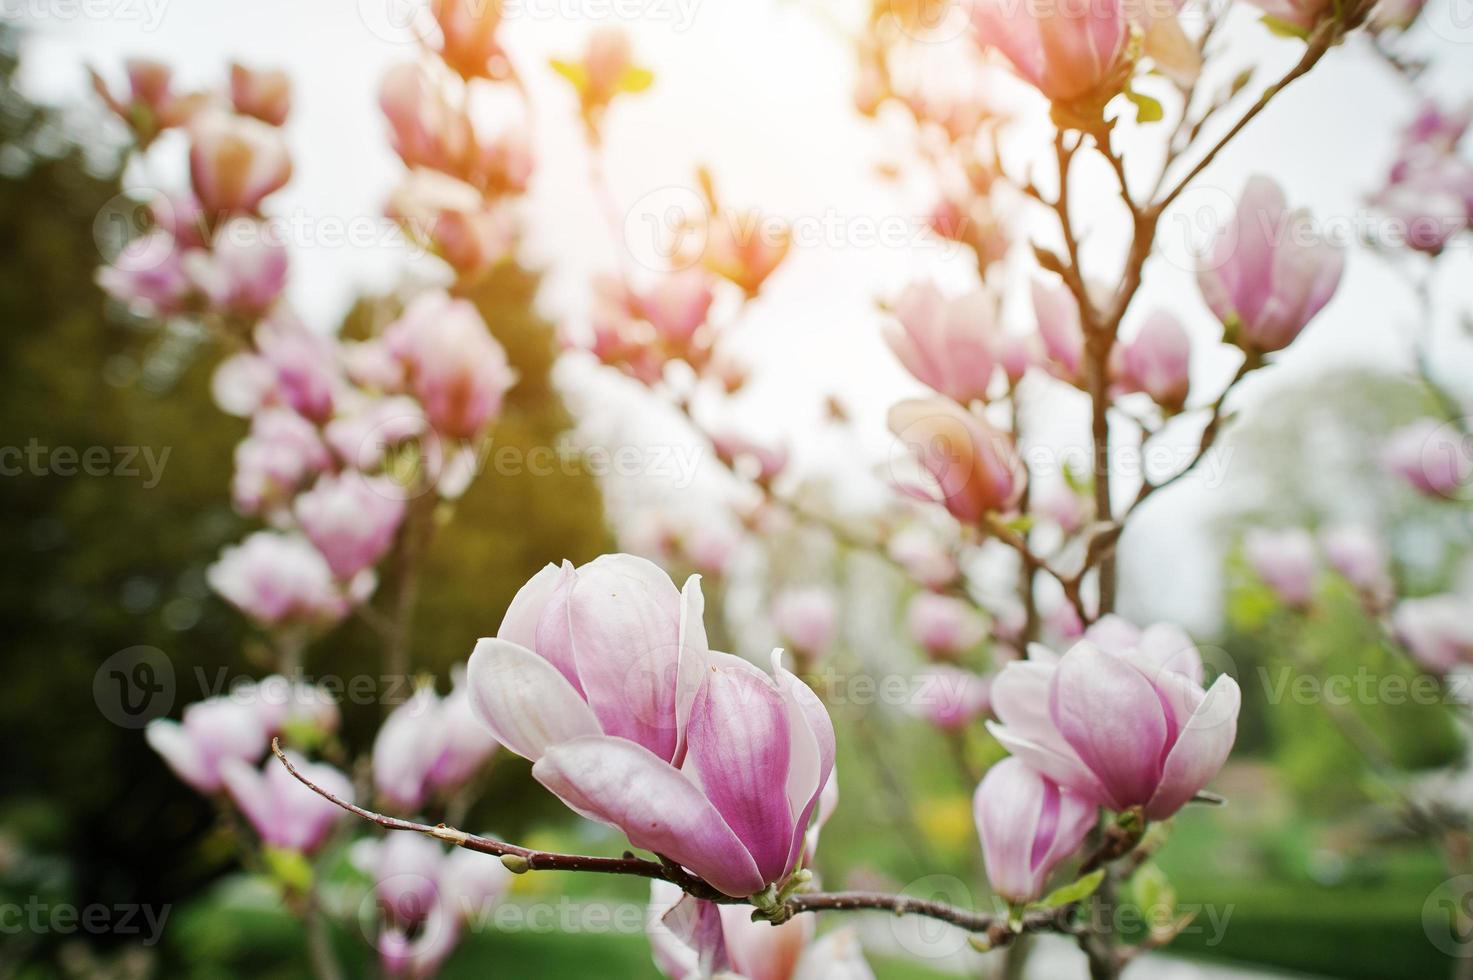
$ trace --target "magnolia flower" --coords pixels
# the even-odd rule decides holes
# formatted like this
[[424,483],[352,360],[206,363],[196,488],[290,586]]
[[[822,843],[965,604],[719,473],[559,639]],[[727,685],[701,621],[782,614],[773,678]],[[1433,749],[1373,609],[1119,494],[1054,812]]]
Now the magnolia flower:
[[994,339],[994,354],[1010,385],[1015,386],[1019,383],[1029,369],[1043,361],[1044,356],[1039,336],[1032,333],[1001,332]]
[[443,88],[424,66],[415,61],[395,66],[386,73],[380,86],[379,105],[391,127],[391,145],[408,168],[426,167],[456,176],[460,175],[475,140],[470,120],[451,104]]
[[700,260],[708,270],[738,285],[749,296],[755,296],[769,277],[785,259],[791,246],[792,230],[788,224],[752,211],[723,211],[708,218]]
[[140,143],[146,146],[163,130],[186,124],[203,105],[203,96],[177,94],[172,87],[172,68],[160,62],[146,59],[129,59],[124,63],[129,89],[123,94],[116,94],[96,71],[89,69],[93,88],[106,105],[132,130]]
[[1338,525],[1321,532],[1321,543],[1330,565],[1356,589],[1370,605],[1379,608],[1390,602],[1394,594],[1394,586],[1389,567],[1389,558],[1381,538],[1368,528],[1355,525]]
[[1343,270],[1345,248],[1324,240],[1314,232],[1308,211],[1288,212],[1283,191],[1271,178],[1260,176],[1250,178],[1239,201],[1235,217],[1220,232],[1198,271],[1198,285],[1211,311],[1226,325],[1229,339],[1254,354],[1272,353],[1289,345],[1335,293]]
[[974,818],[981,841],[987,876],[995,892],[1011,903],[1020,904],[1041,898],[1053,870],[1079,848],[1088,832],[1095,826],[1097,806],[1034,770],[1018,758],[1006,758],[991,767],[977,789],[973,800]]
[[1059,2],[1029,0],[1021,8],[1000,0],[982,0],[970,10],[975,39],[981,46],[997,48],[1009,61],[1018,74],[1054,102],[1103,101],[1118,90],[1124,79],[1129,25],[1119,0]]
[[315,333],[291,316],[279,314],[259,324],[254,333],[256,351],[273,370],[276,379],[267,401],[287,406],[302,416],[320,424],[331,417],[341,378],[337,362],[337,348],[332,338]]
[[957,731],[990,711],[990,679],[969,671],[947,665],[940,665],[929,669],[919,676],[915,703],[923,717],[934,726],[945,731]]
[[995,364],[992,342],[998,327],[995,299],[980,288],[964,296],[948,299],[930,282],[908,285],[894,307],[898,325],[892,324],[885,332],[886,342],[908,371],[918,380],[944,395],[964,405],[976,399],[986,399]]
[[795,654],[810,662],[826,654],[835,638],[838,611],[836,598],[832,589],[821,584],[786,589],[774,597],[772,604],[773,621],[780,635],[793,647]]
[[1083,377],[1084,337],[1079,307],[1075,297],[1064,284],[1034,279],[1032,283],[1032,296],[1039,336],[1049,361],[1049,370],[1062,379],[1078,385]]
[[1147,319],[1133,338],[1115,347],[1114,376],[1121,390],[1125,392],[1144,392],[1169,413],[1179,412],[1184,406],[1190,385],[1190,341],[1179,320],[1169,312],[1159,310]]
[[1035,491],[1030,501],[1030,508],[1039,518],[1053,523],[1066,536],[1073,535],[1082,529],[1092,515],[1092,502],[1066,482],[1044,484]]
[[1280,25],[1294,29],[1306,35],[1324,19],[1332,15],[1336,8],[1332,0],[1249,0],[1256,6],[1263,10],[1267,18],[1271,18]]
[[1194,647],[1165,649],[1143,642],[1114,653],[1086,639],[1077,643],[1061,657],[1035,644],[1027,660],[1009,663],[992,683],[992,708],[1002,724],[988,724],[995,737],[1025,763],[1085,800],[1119,811],[1141,806],[1147,819],[1167,819],[1189,801],[1219,771],[1235,740],[1241,692],[1233,678],[1223,675],[1207,690],[1202,689],[1202,660]]
[[291,160],[280,129],[254,118],[213,113],[192,126],[190,164],[193,190],[205,211],[218,213],[255,212],[264,198],[285,185],[292,173]]
[[1437,153],[1418,146],[1400,161],[1387,185],[1369,197],[1369,203],[1398,222],[1403,242],[1407,247],[1434,255],[1439,254],[1453,238],[1467,229],[1473,216],[1473,166],[1455,155]]
[[468,692],[461,682],[455,689],[446,699],[439,698],[431,687],[421,687],[411,698],[395,709],[384,721],[375,740],[372,753],[375,793],[403,811],[418,810],[434,792],[444,796],[468,782],[498,747],[471,707]]
[[1393,629],[1399,641],[1425,669],[1443,675],[1460,664],[1473,663],[1473,622],[1468,615],[1468,600],[1462,596],[1445,594],[1404,600],[1397,604],[1392,616]]
[[235,110],[242,115],[254,117],[273,126],[283,125],[289,113],[291,97],[290,79],[286,72],[279,70],[251,69],[237,63],[230,65],[230,97]]
[[1314,541],[1308,531],[1298,528],[1275,530],[1255,528],[1246,535],[1244,545],[1244,556],[1253,572],[1287,605],[1301,607],[1308,605],[1312,598],[1316,564]]
[[250,435],[236,446],[234,457],[235,468],[231,488],[233,502],[239,512],[249,515],[261,514],[283,504],[313,474],[324,470],[331,462],[327,449],[314,426],[294,412],[283,408],[266,408],[256,413],[252,419]]
[[632,51],[626,32],[615,25],[595,28],[590,34],[582,59],[578,62],[553,61],[552,65],[577,91],[586,123],[591,127],[596,126],[599,116],[618,94],[640,92],[652,83],[653,77],[650,72],[634,63]]
[[201,793],[211,793],[220,789],[222,782],[221,767],[228,758],[253,763],[261,758],[267,747],[268,731],[256,713],[247,705],[233,698],[220,695],[186,706],[180,723],[165,719],[152,720],[145,728],[146,742],[157,752],[180,779]]
[[1381,453],[1382,466],[1425,495],[1445,498],[1455,496],[1473,477],[1473,441],[1463,437],[1453,425],[1429,419],[1423,419],[1398,429],[1387,441]]
[[300,534],[259,531],[248,536],[241,544],[226,547],[217,561],[207,568],[206,579],[213,590],[262,627],[329,623],[340,619],[348,610],[350,602],[366,598],[361,577],[346,594],[335,580],[326,559]]
[[193,284],[202,292],[212,308],[218,311],[246,316],[260,316],[273,305],[285,286],[288,269],[288,250],[279,238],[268,233],[261,223],[249,217],[236,217],[223,224],[217,232],[209,250],[193,250],[185,255],[184,268]]
[[690,343],[697,330],[705,323],[714,297],[712,279],[706,271],[698,268],[690,268],[663,276],[650,289],[632,297],[640,312],[662,340],[682,348]]
[[909,603],[906,619],[908,629],[915,642],[932,655],[952,657],[965,652],[976,646],[986,634],[986,623],[971,604],[957,597],[923,591],[917,593]]
[[492,59],[502,56],[502,48],[495,37],[502,18],[502,0],[438,0],[430,6],[440,28],[441,38],[438,50],[442,60],[464,78],[493,78]]
[[287,735],[297,732],[326,735],[337,730],[341,719],[338,704],[327,690],[304,681],[275,674],[247,686],[250,704],[268,736]]
[[761,483],[768,483],[780,475],[789,462],[788,450],[785,446],[760,443],[734,430],[728,429],[710,434],[712,447],[720,461],[731,469],[751,463],[754,478]]
[[[405,395],[351,401],[342,406],[342,413],[330,421],[324,429],[324,439],[336,456],[348,466],[367,472],[380,470],[387,451],[425,435],[430,428],[423,406],[413,398]],[[437,454],[444,455],[439,440],[429,439],[421,447],[432,456],[426,463],[436,469],[443,462],[433,457]]]
[[[221,768],[224,785],[239,808],[267,846],[310,854],[324,843],[333,827],[346,812],[299,781],[274,758],[267,760],[264,770],[258,770],[240,759],[226,759]],[[347,777],[327,763],[309,763],[289,751],[287,756],[306,779],[345,801],[353,801],[353,788]]]
[[[891,408],[888,418],[889,427],[934,480],[941,502],[954,517],[965,523],[975,523],[989,513],[1007,511],[1014,506],[1025,484],[1010,438],[991,427],[984,419],[946,399],[904,400]],[[922,490],[919,495],[935,498]]]
[[186,253],[178,241],[165,231],[154,230],[127,245],[111,264],[98,268],[95,281],[110,297],[122,303],[138,307],[148,315],[161,318],[186,310],[193,295],[194,285],[186,271],[185,261]]
[[941,589],[955,581],[961,573],[957,562],[940,537],[934,531],[914,523],[891,536],[887,545],[887,552],[891,559],[900,564],[917,583],[929,589]]
[[718,905],[683,897],[677,886],[657,880],[652,885],[646,928],[658,970],[670,980],[691,980],[712,975],[712,970],[726,970],[720,975],[755,980],[874,980],[856,936],[851,929],[839,929],[815,940],[815,916],[797,916],[778,926],[752,920],[748,907],[737,905]]
[[426,415],[437,431],[452,438],[469,439],[480,433],[499,413],[505,393],[515,382],[515,374],[509,367],[504,349],[490,333],[475,306],[467,300],[451,298],[441,293],[427,293],[415,299],[385,332],[385,342],[405,367],[408,385],[424,407]]
[[385,476],[370,476],[350,470],[320,477],[313,488],[295,498],[293,511],[302,530],[323,555],[337,578],[347,580],[377,563],[389,550],[404,516],[405,504],[399,486]]
[[808,822],[833,766],[833,733],[827,714],[813,693],[774,659],[775,680],[743,659],[707,651],[698,578],[693,575],[681,595],[657,565],[631,556],[614,554],[579,568],[547,566],[516,595],[495,639],[481,639],[467,666],[472,706],[502,744],[535,762],[533,775],[579,814],[622,829],[634,845],[668,856],[731,896],[748,896],[789,875],[802,855]]

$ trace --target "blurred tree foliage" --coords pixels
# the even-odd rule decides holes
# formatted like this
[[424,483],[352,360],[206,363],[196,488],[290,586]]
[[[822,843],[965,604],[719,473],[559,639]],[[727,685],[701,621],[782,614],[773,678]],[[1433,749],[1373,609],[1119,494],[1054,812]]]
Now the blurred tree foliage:
[[[262,673],[257,642],[239,615],[208,593],[203,572],[222,547],[251,530],[227,505],[233,448],[246,427],[213,408],[207,386],[219,350],[191,326],[162,328],[108,308],[92,277],[102,255],[93,224],[120,188],[114,149],[89,145],[98,128],[95,110],[80,119],[28,103],[12,84],[20,45],[15,31],[0,31],[0,362],[0,447],[30,449],[19,474],[0,476],[0,545],[6,557],[0,579],[6,684],[0,685],[0,733],[8,752],[0,773],[0,892],[41,893],[78,903],[176,903],[232,864],[230,839],[216,829],[212,806],[179,783],[146,745],[138,728],[111,723],[94,695],[94,678],[109,655],[140,645],[162,650],[173,668],[173,691],[156,697],[145,714],[171,714],[230,680]],[[604,549],[608,539],[597,485],[574,461],[549,476],[485,470],[431,546],[419,593],[415,667],[439,673],[467,656],[476,638],[494,631],[514,590],[547,560],[586,561]],[[551,330],[531,309],[537,275],[507,266],[474,297],[521,377],[493,434],[496,446],[554,445],[570,420],[547,376],[555,354]],[[309,650],[306,670],[310,675],[378,676],[380,655],[369,632],[351,624]],[[105,450],[112,476],[66,475],[55,449]],[[347,709],[347,740],[364,749],[379,710],[368,704]],[[31,936],[38,948],[9,946],[0,959],[47,956],[67,937]],[[496,788],[526,779],[523,768],[507,762],[496,777]],[[134,446],[165,462],[154,486]],[[502,827],[516,816],[500,800],[494,808]],[[140,474],[122,472],[131,458]]]

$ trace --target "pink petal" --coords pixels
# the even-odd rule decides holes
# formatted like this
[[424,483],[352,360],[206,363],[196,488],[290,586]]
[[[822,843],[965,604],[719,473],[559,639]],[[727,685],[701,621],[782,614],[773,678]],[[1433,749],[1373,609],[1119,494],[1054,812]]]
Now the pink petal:
[[693,705],[688,733],[689,761],[707,796],[746,847],[766,882],[783,878],[794,839],[793,814],[784,802],[791,757],[791,741],[785,705],[772,680],[755,666],[736,656],[714,652],[709,654],[706,680]]
[[568,600],[568,618],[577,673],[594,714],[607,734],[630,738],[668,761],[675,757],[677,745],[676,694],[680,655],[681,596],[663,570],[648,560],[627,555],[607,555],[579,569]]
[[497,638],[480,639],[467,663],[468,693],[477,716],[503,746],[535,762],[549,746],[583,736],[600,734],[599,722],[568,681],[551,663],[519,645]]
[[704,610],[704,599],[700,586],[700,575],[691,575],[682,589],[679,635],[680,649],[677,676],[676,705],[677,748],[673,762],[678,767],[683,762],[686,751],[687,731],[692,705],[706,677],[706,668],[709,645],[703,620]]
[[[830,811],[837,805],[837,783],[832,783],[836,750],[834,729],[826,708],[816,694],[796,676],[782,666],[781,651],[773,651],[773,668],[792,740],[792,754],[786,787],[788,805],[795,818],[793,840],[786,863],[789,868],[795,867],[805,844],[811,817],[828,790],[831,798]],[[821,813],[820,822],[827,817]]]
[[1234,744],[1241,701],[1241,689],[1231,677],[1223,675],[1216,680],[1195,712],[1181,731],[1165,762],[1158,787],[1146,807],[1145,814],[1150,819],[1164,819],[1177,811],[1217,774]]
[[689,779],[645,748],[620,737],[598,736],[581,738],[550,747],[533,768],[533,776],[579,814],[622,830],[634,846],[653,851],[686,867],[725,894],[740,898],[759,892],[765,886],[754,860],[718,811]]
[[1160,775],[1162,755],[1168,739],[1167,722],[1156,689],[1140,672],[1118,657],[1102,652],[1086,641],[1077,644],[1062,657],[1051,691],[1050,710],[1061,735],[1104,786],[1117,808],[1143,804],[1150,799]]

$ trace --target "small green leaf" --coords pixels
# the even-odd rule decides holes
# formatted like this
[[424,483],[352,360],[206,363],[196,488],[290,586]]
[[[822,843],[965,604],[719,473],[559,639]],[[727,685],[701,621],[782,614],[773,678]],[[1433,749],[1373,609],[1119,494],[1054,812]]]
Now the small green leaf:
[[1105,869],[1101,868],[1055,890],[1036,903],[1031,903],[1028,907],[1035,910],[1046,910],[1076,903],[1088,897],[1095,892],[1104,879]]
[[267,847],[263,851],[264,863],[271,876],[288,892],[299,894],[306,893],[312,885],[313,871],[310,863],[302,853],[295,850]]
[[1309,31],[1305,28],[1291,23],[1271,15],[1264,15],[1260,20],[1275,36],[1307,40]]
[[1138,122],[1143,124],[1161,121],[1164,117],[1164,109],[1160,101],[1151,96],[1132,90],[1128,90],[1123,94],[1136,106]]

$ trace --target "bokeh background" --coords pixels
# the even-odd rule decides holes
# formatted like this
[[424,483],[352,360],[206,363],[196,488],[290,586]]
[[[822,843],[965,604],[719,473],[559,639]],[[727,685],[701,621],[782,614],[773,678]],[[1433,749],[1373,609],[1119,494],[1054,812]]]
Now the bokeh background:
[[[318,218],[379,216],[396,168],[375,103],[377,80],[414,37],[386,3],[195,0],[114,5],[106,18],[42,0],[7,6],[0,60],[0,446],[168,447],[160,480],[22,475],[0,479],[4,682],[0,684],[0,902],[167,908],[159,943],[146,946],[130,935],[22,929],[0,933],[0,976],[305,976],[300,930],[236,864],[210,806],[175,780],[134,729],[110,719],[94,683],[105,658],[138,645],[162,649],[174,667],[176,704],[197,698],[210,672],[251,673],[262,661],[240,619],[205,588],[204,567],[245,528],[223,493],[243,423],[212,410],[202,338],[157,330],[109,304],[92,279],[101,255],[97,221],[121,189],[122,134],[89,95],[84,68],[138,53],[170,61],[187,81],[214,78],[231,58],[287,68],[297,88],[288,133],[299,169],[277,208]],[[1386,816],[1383,776],[1326,716],[1322,699],[1284,694],[1282,674],[1308,663],[1331,675],[1411,673],[1388,655],[1351,594],[1330,594],[1315,618],[1289,617],[1241,567],[1238,536],[1250,524],[1374,520],[1392,529],[1397,569],[1418,593],[1456,584],[1467,511],[1420,503],[1376,478],[1371,446],[1431,405],[1409,374],[1404,332],[1423,327],[1400,280],[1368,255],[1355,254],[1342,292],[1275,371],[1244,386],[1221,473],[1193,479],[1152,504],[1121,545],[1127,615],[1184,622],[1241,681],[1246,695],[1238,749],[1215,787],[1231,804],[1183,813],[1160,863],[1181,901],[1205,910],[1172,953],[1231,968],[1368,978],[1448,976],[1459,964],[1423,925],[1449,874],[1426,835]],[[936,246],[862,244],[850,236],[858,221],[891,215],[923,222],[926,202],[876,176],[894,143],[850,105],[854,73],[843,4],[695,1],[650,6],[626,26],[657,80],[648,97],[619,108],[607,148],[611,186],[628,208],[625,232],[708,161],[728,198],[838,231],[796,251],[741,329],[754,380],[738,402],[745,427],[783,429],[816,491],[855,504],[879,491],[886,406],[912,386],[883,347],[875,301],[920,275],[961,282],[963,263]],[[626,245],[605,236],[569,97],[545,69],[532,73],[538,167],[519,267],[502,269],[475,298],[520,375],[496,439],[528,448],[579,425],[605,445],[675,439],[679,428],[587,365],[555,363],[557,328],[587,314],[589,277]],[[1347,47],[1226,152],[1165,242],[1142,305],[1170,301],[1191,287],[1190,254],[1253,171],[1277,174],[1294,202],[1355,227],[1413,101],[1366,53]],[[513,591],[547,560],[584,561],[614,546],[613,517],[636,489],[576,474],[481,480],[461,506],[456,533],[436,539],[422,592],[417,662],[441,673],[495,628]],[[896,711],[841,705],[846,800],[826,835],[824,874],[833,882],[911,882],[936,871],[980,883],[968,796],[957,787],[948,743]],[[290,298],[316,328],[352,335],[374,320],[393,288],[434,274],[398,244],[317,245],[295,252]],[[445,976],[654,976],[643,934],[594,929],[567,932],[522,925],[472,936]],[[519,759],[501,759],[470,822],[534,844],[616,848],[536,788]],[[843,560],[853,607],[841,641],[860,664],[894,646],[902,592],[880,567],[799,535],[771,562],[813,568]],[[1447,704],[1351,703],[1348,708],[1391,752],[1386,767],[1433,771],[1457,762],[1462,742]],[[1466,4],[1433,2],[1420,44],[1449,97],[1473,92],[1473,29]],[[534,64],[578,47],[591,25],[553,12],[510,23],[511,44]],[[909,978],[976,970],[964,951],[918,963],[906,928],[876,926],[877,973]],[[519,895],[643,905],[638,884],[544,876],[518,881]],[[1446,317],[1430,329],[1456,341],[1473,301],[1467,250],[1447,258],[1434,291]],[[320,672],[352,674],[370,640],[348,627],[315,654]],[[1295,57],[1289,42],[1249,31],[1243,19],[1242,58],[1280,68]],[[926,843],[900,832],[888,800],[913,799]],[[371,739],[375,709],[346,705],[345,738]],[[335,938],[345,960],[369,970],[371,949],[349,929]],[[707,470],[670,504],[700,515]],[[825,422],[827,398],[841,399],[854,421],[841,431]],[[1204,338],[1214,327],[1193,293],[1183,315]],[[1456,387],[1473,363],[1452,355],[1438,370]],[[1203,358],[1194,367],[1208,386],[1231,369]],[[1044,422],[1071,439],[1069,410]],[[731,644],[761,647],[770,637],[757,629]],[[1112,232],[1103,219],[1091,246],[1108,250]]]

